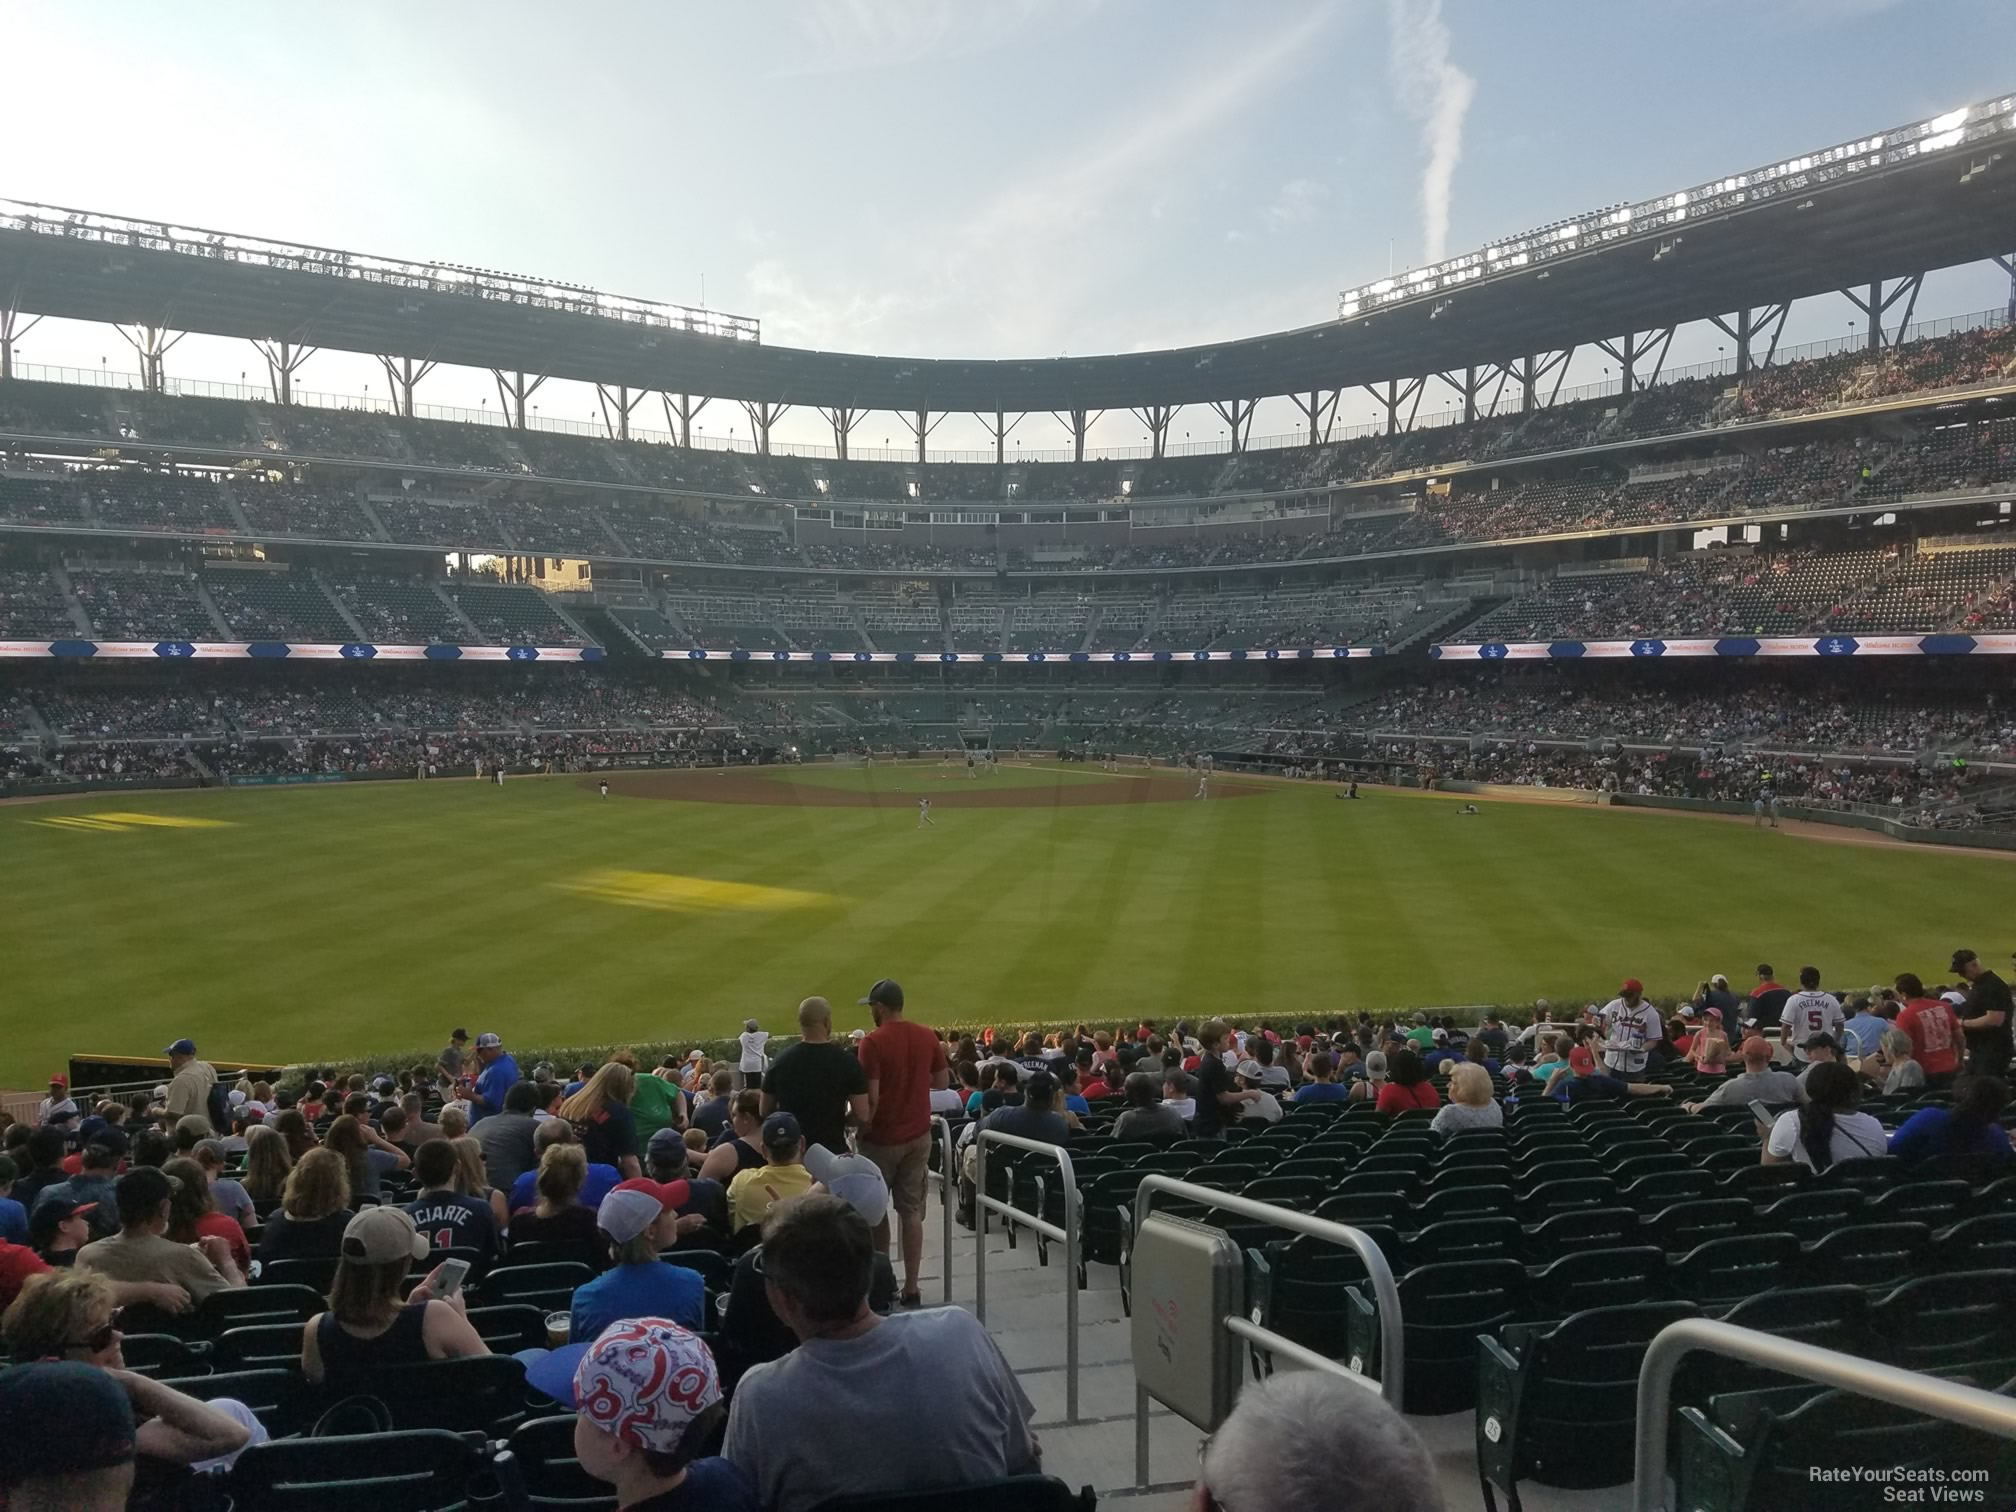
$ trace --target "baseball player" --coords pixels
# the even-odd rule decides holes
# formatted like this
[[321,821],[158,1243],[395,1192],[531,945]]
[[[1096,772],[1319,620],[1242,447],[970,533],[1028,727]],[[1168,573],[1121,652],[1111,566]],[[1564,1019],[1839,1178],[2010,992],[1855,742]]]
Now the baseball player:
[[918,828],[935,827],[935,822],[931,816],[931,803],[928,797],[920,798]]

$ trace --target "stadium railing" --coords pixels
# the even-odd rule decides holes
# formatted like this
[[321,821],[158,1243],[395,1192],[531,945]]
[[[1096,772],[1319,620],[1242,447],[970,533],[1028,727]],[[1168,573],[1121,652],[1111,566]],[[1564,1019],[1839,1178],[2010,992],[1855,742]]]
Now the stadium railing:
[[[1065,1246],[1066,1358],[1066,1422],[1077,1423],[1079,1400],[1079,1252],[1082,1206],[1070,1152],[1061,1146],[983,1128],[976,1136],[976,1170],[975,1317],[986,1324],[986,1269],[987,1251],[984,1214],[990,1211]],[[1014,1206],[1012,1201],[989,1196],[987,1180],[987,1149],[993,1143],[1057,1161],[1062,1186],[1064,1223],[1060,1226]]]
[[2016,1441],[2016,1398],[1730,1324],[1690,1318],[1669,1325],[1653,1338],[1640,1369],[1635,1437],[1634,1512],[1670,1512],[1665,1490],[1674,1378],[1682,1359],[1692,1351],[1705,1351],[1890,1404],[1922,1416],[1946,1421]]
[[942,1283],[945,1306],[953,1304],[952,1262],[957,1179],[954,1136],[949,1120],[944,1115],[934,1115],[930,1121],[940,1157],[941,1216],[942,1228]]
[[[1341,1376],[1365,1388],[1379,1391],[1397,1413],[1403,1409],[1404,1342],[1399,1291],[1390,1266],[1374,1237],[1350,1225],[1311,1216],[1286,1207],[1194,1184],[1169,1175],[1151,1174],[1142,1179],[1135,1194],[1134,1224],[1137,1235],[1149,1216],[1156,1193],[1330,1241],[1351,1249],[1364,1265],[1377,1302],[1383,1377],[1377,1384],[1340,1363],[1235,1313],[1216,1320],[1228,1333],[1270,1353],[1280,1355],[1305,1368]],[[1149,1485],[1150,1414],[1148,1390],[1137,1383],[1135,1417],[1136,1486]]]

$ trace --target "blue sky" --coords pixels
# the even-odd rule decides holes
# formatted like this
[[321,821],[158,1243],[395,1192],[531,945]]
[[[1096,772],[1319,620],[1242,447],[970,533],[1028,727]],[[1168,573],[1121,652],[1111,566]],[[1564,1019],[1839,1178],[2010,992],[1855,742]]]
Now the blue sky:
[[[2006,0],[1609,0],[1250,0],[1242,5],[1160,0],[801,0],[797,3],[256,6],[21,5],[9,10],[12,138],[0,195],[397,255],[461,261],[697,305],[754,315],[773,343],[927,355],[1048,355],[1167,346],[1330,319],[1338,289],[1427,259],[1438,233],[1451,252],[1616,200],[1640,198],[1992,96],[2016,84],[2016,5]],[[110,330],[49,321],[22,342],[23,363],[134,369],[131,350]],[[191,337],[169,356],[170,374],[230,381],[264,376],[249,346]],[[2007,281],[1982,268],[1927,281],[1920,317],[2000,306]],[[306,390],[384,395],[370,360],[323,353],[300,376]],[[488,374],[440,372],[422,388],[423,401],[495,408]],[[1800,309],[1787,342],[1841,336],[1850,310],[1834,299]],[[551,383],[545,413],[586,421],[593,391]],[[980,445],[978,426],[953,416],[933,444]],[[1039,416],[1018,433],[1030,447],[1059,444],[1057,427]],[[818,418],[800,412],[779,433],[830,440]],[[1286,402],[1264,409],[1255,434],[1293,428]],[[877,415],[855,437],[868,446],[903,435]],[[1100,433],[1111,445],[1136,440],[1139,427],[1113,416]],[[1714,356],[1706,335],[1674,350],[1674,364]],[[1200,410],[1177,422],[1201,438],[1219,427]],[[1593,357],[1569,381],[1599,377]]]

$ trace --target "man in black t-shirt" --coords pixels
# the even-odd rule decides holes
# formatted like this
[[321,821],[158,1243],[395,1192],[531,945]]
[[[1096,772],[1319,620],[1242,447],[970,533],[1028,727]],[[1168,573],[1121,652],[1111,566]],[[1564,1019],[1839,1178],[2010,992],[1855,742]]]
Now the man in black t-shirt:
[[1223,1021],[1213,1019],[1199,1029],[1199,1066],[1196,1074],[1195,1109],[1192,1128],[1196,1137],[1212,1137],[1222,1133],[1226,1125],[1241,1116],[1241,1104],[1257,1101],[1259,1093],[1240,1089],[1231,1070],[1224,1062],[1223,1052],[1229,1028]]
[[844,1047],[832,1042],[831,1006],[823,997],[809,997],[801,1003],[798,1013],[801,1041],[775,1057],[761,1090],[764,1118],[777,1111],[793,1113],[808,1144],[820,1146],[836,1153],[845,1153],[848,1114],[865,1126],[869,1116],[867,1078],[859,1060]]
[[1968,982],[1968,1000],[1957,1016],[1967,1044],[1967,1070],[1974,1075],[2005,1077],[2012,1056],[2016,1056],[2016,1038],[2012,1038],[2012,1020],[2016,1020],[2016,1005],[2012,1005],[2011,988],[2000,976],[1984,967],[1973,950],[1961,949],[1952,953],[1951,970]]

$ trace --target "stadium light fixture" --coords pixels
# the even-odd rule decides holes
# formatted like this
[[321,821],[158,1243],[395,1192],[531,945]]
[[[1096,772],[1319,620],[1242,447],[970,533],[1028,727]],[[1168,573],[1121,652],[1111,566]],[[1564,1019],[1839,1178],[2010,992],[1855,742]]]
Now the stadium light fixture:
[[1813,190],[1959,146],[1996,142],[2016,132],[2016,93],[1768,165],[1637,203],[1610,206],[1491,243],[1478,251],[1343,291],[1339,297],[1339,320],[1350,319],[1389,306],[1434,295],[1489,274],[1500,274],[1607,243],[1657,235],[1689,220],[1763,204],[1787,194],[1800,194],[1805,209]]

